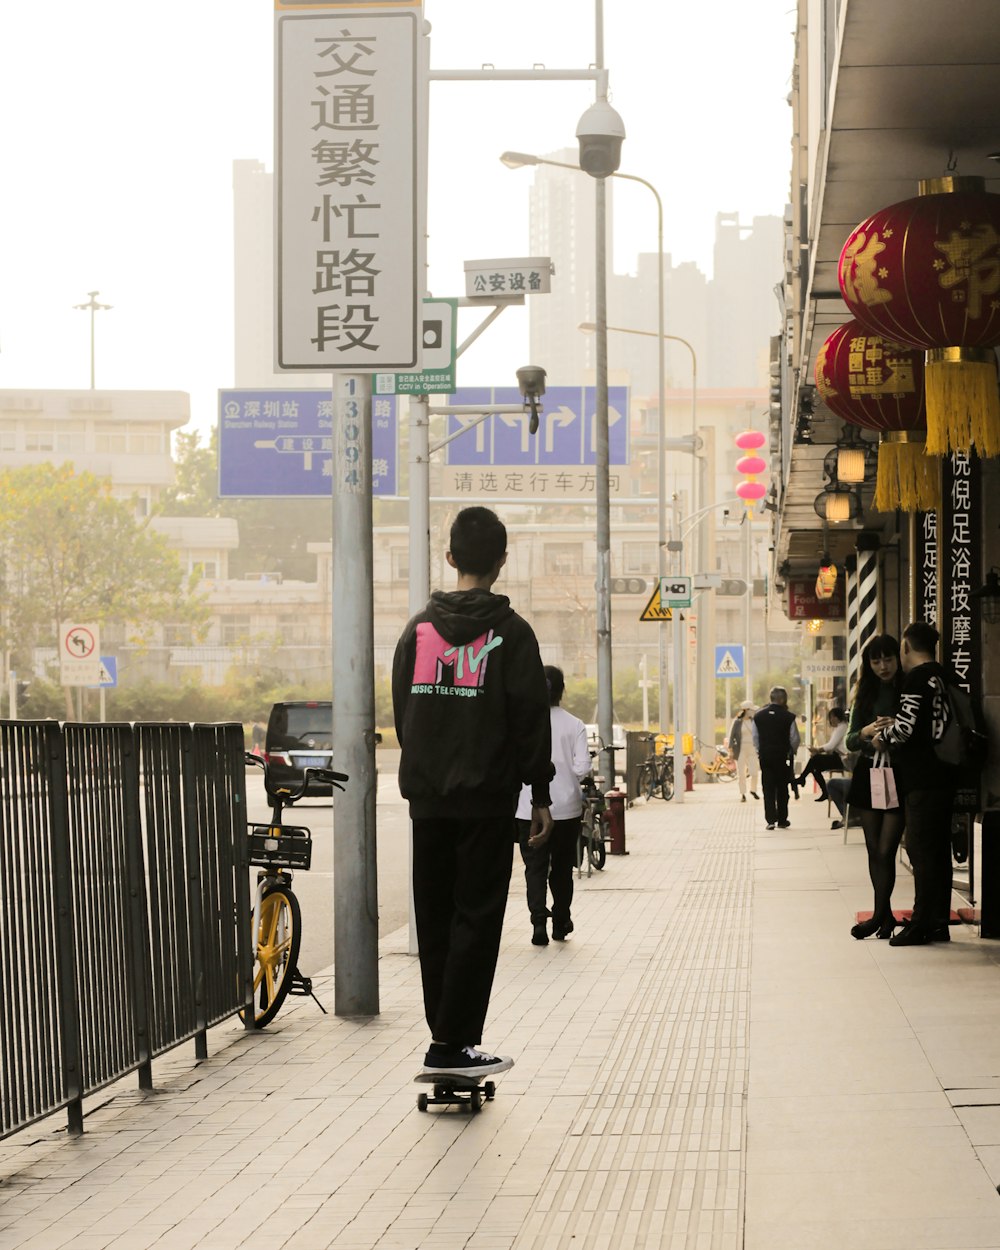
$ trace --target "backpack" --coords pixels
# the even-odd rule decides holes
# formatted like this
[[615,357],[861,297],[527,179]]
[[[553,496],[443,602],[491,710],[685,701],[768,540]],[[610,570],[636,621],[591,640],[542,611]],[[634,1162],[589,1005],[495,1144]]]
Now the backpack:
[[961,767],[965,773],[980,773],[985,765],[988,753],[988,739],[984,719],[978,705],[964,689],[950,682],[945,684],[945,693],[950,711],[949,718],[941,738],[934,743],[934,752],[939,761],[954,767]]

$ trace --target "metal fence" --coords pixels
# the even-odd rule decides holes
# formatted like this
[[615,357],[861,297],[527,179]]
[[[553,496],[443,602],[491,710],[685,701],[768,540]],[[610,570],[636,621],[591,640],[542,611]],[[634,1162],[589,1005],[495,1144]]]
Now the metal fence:
[[152,1088],[152,1058],[193,1037],[198,1058],[207,1055],[207,1028],[252,1003],[242,725],[103,725],[0,721],[0,947],[5,953],[4,988],[0,1004],[0,1138],[65,1107],[71,1132],[82,1132],[82,1097],[135,1070],[142,1088]]

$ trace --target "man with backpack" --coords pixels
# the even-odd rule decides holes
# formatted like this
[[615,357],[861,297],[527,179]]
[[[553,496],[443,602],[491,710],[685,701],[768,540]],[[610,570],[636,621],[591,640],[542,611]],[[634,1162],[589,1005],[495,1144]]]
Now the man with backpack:
[[942,758],[941,743],[955,715],[948,691],[956,683],[936,659],[939,632],[927,622],[913,622],[903,631],[900,658],[905,677],[900,694],[900,707],[894,722],[872,740],[876,750],[888,750],[904,804],[906,848],[913,868],[915,898],[911,921],[889,939],[892,946],[909,946],[950,940],[949,924],[952,889],[952,858],[951,835],[952,810],[959,777],[958,767]]

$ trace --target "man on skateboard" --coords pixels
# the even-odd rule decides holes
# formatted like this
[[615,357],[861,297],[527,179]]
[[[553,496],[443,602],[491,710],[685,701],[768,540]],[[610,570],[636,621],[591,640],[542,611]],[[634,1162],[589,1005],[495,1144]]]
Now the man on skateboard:
[[421,1074],[475,1078],[508,1070],[514,1060],[479,1050],[495,971],[512,866],[515,806],[522,782],[532,788],[531,838],[542,846],[552,828],[548,782],[552,776],[549,699],[536,639],[529,625],[513,611],[507,597],[491,593],[506,559],[506,529],[491,510],[474,506],[461,511],[453,522],[446,559],[457,572],[457,590],[433,593],[427,607],[408,623],[395,649],[392,684],[395,725],[401,748],[400,793],[408,800],[413,827],[413,889],[425,1011],[432,1038]]

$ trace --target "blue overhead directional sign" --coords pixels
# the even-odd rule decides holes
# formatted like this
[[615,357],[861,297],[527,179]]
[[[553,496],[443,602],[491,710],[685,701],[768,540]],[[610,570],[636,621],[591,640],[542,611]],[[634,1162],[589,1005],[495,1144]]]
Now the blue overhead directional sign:
[[[219,497],[326,497],[331,494],[333,402],[330,390],[307,389],[283,390],[227,390],[219,391]],[[396,402],[395,396],[375,396],[372,400],[372,426],[373,494],[397,495],[398,449]]]
[[715,646],[715,678],[740,678],[744,676],[744,644],[725,644]]
[[[468,433],[448,444],[448,464],[454,466],[505,465],[581,466],[596,464],[595,414],[596,404],[595,387],[551,387],[544,394],[537,434],[529,434],[530,413],[493,414],[472,429],[476,415],[449,415],[448,434],[467,429]],[[629,464],[628,409],[628,387],[610,387],[609,392],[609,437],[611,466]],[[457,405],[522,404],[522,398],[517,387],[470,387],[457,390],[447,402]]]

